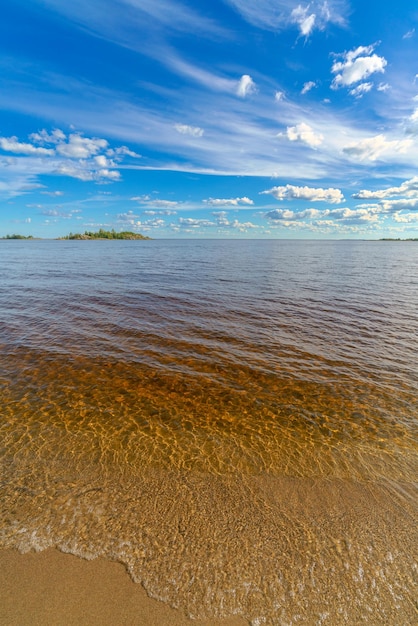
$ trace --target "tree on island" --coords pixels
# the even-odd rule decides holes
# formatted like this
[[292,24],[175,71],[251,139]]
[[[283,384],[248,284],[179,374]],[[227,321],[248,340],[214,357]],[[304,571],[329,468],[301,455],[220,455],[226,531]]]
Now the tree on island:
[[86,231],[82,234],[78,233],[74,234],[70,232],[70,234],[59,239],[74,240],[104,239],[108,239],[141,240],[149,240],[150,238],[139,233],[136,233],[129,231],[116,232],[113,228],[111,231],[107,231],[101,228],[98,232]]

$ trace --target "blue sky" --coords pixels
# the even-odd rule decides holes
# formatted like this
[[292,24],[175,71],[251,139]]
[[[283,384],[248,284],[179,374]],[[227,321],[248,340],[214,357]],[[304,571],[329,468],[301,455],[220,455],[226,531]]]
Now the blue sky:
[[415,0],[383,3],[379,0],[334,0],[305,3],[290,0],[216,0],[14,0],[3,5],[0,26],[0,236],[14,232],[49,238],[102,227],[137,231],[153,237],[349,238],[418,237],[418,6]]

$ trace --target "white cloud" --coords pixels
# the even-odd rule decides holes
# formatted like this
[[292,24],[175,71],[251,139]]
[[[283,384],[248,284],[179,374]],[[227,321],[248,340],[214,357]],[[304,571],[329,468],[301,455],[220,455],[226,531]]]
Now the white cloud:
[[316,87],[316,83],[313,81],[307,81],[309,82],[305,82],[303,87],[301,91],[302,96],[303,95],[307,93],[315,87]]
[[374,161],[380,158],[386,153],[400,152],[402,153],[406,151],[411,147],[412,143],[411,139],[387,141],[384,135],[381,134],[373,137],[354,142],[342,148],[343,153],[360,161]]
[[309,219],[307,220],[317,219],[321,217],[327,216],[329,214],[329,210],[319,210],[310,208],[300,211],[295,212],[291,210],[287,209],[277,209],[270,211],[265,215],[268,219],[275,220],[291,220],[295,221]]
[[367,83],[362,83],[357,86],[349,91],[350,95],[351,95],[357,98],[361,98],[363,95],[371,90],[373,86],[371,82],[365,82]]
[[94,161],[96,165],[100,168],[104,168],[115,167],[115,163],[107,158],[106,156],[102,155],[98,155],[94,157]]
[[332,83],[332,88],[337,88],[341,86],[349,86],[358,82],[362,81],[371,75],[377,72],[384,73],[387,62],[385,58],[373,53],[374,45],[369,46],[361,46],[351,51],[342,53],[338,55],[343,57],[343,61],[335,61],[332,66],[331,71],[335,76]]
[[177,211],[170,209],[167,209],[163,210],[145,210],[143,211],[144,215],[152,215],[150,216],[157,215],[166,215],[168,216],[177,214]]
[[153,207],[160,208],[171,209],[177,207],[180,203],[176,201],[165,200],[161,199],[153,199],[155,200],[151,200],[148,204],[152,205]]
[[15,154],[35,155],[44,156],[50,156],[54,154],[54,150],[41,147],[36,147],[31,144],[27,143],[22,143],[18,141],[17,137],[13,136],[8,138],[4,137],[0,137],[0,146],[3,150],[7,152],[11,152]]
[[356,209],[344,208],[336,209],[329,211],[328,215],[338,220],[342,220],[352,222],[377,222],[379,219],[379,215],[373,210],[362,208]]
[[227,211],[220,211],[212,213],[216,220],[217,226],[224,228],[230,228],[235,229],[241,232],[246,232],[250,229],[255,229],[260,227],[250,222],[241,222],[237,219],[230,221],[226,212]]
[[179,203],[178,201],[168,200],[156,198],[152,198],[147,195],[142,196],[136,196],[131,198],[132,201],[138,202],[142,205],[149,206],[155,209],[165,209],[169,210],[178,207]]
[[372,191],[368,190],[364,190],[352,195],[353,198],[360,199],[382,199],[399,195],[403,195],[407,197],[418,197],[418,175],[401,184],[399,187],[390,187],[386,189]]
[[180,218],[179,217],[178,222],[182,227],[194,228],[205,227],[215,226],[216,224],[207,219],[187,218]]
[[415,28],[413,28],[407,32],[403,35],[403,39],[408,39],[413,37],[415,33]]
[[379,222],[379,212],[371,208],[352,209],[345,207],[346,208],[320,210],[314,209],[308,209],[296,212],[286,209],[276,209],[269,212],[264,217],[273,222],[277,222],[285,226],[300,226],[305,220],[305,225],[337,227],[342,224],[348,225],[357,224],[375,224]]
[[275,94],[275,101],[278,102],[279,102],[285,99],[285,93],[282,91],[276,91]]
[[271,211],[270,211],[264,216],[268,218],[268,219],[277,220],[291,220],[294,218],[295,214],[294,212],[288,209],[275,209]]
[[308,5],[304,8],[300,5],[291,11],[291,21],[298,25],[301,35],[306,37],[310,35],[310,34],[314,28],[316,20],[316,13],[309,13],[310,5]]
[[402,214],[396,213],[393,216],[394,221],[398,222],[399,223],[411,223],[418,222],[418,213],[406,213]]
[[302,187],[294,186],[289,184],[285,186],[277,186],[260,193],[273,195],[277,200],[304,200],[316,202],[317,201],[326,202],[334,204],[344,201],[344,197],[340,189],[332,188],[325,189],[321,188],[311,188],[306,186]]
[[136,222],[139,218],[139,215],[134,214],[132,210],[127,212],[118,214],[117,217],[118,221],[127,223],[132,224]]
[[44,129],[39,132],[30,134],[29,137],[32,141],[39,143],[50,143],[54,144],[65,140],[66,136],[63,131],[59,129],[55,129],[50,133]]
[[86,138],[79,134],[71,134],[68,139],[67,143],[62,142],[57,145],[56,150],[57,154],[70,158],[85,159],[95,155],[102,150],[108,148],[108,143],[105,139],[95,138]]
[[295,7],[295,0],[251,0],[227,0],[247,21],[256,26],[275,31],[297,24],[302,35],[306,36],[310,34],[314,28],[323,30],[329,22],[344,25],[347,3],[340,0],[313,0],[305,7],[299,4]]
[[381,212],[390,213],[396,211],[409,210],[418,209],[418,198],[409,198],[407,199],[402,199],[382,200],[380,204],[380,208]]
[[106,168],[95,170],[90,169],[88,165],[81,161],[76,163],[70,161],[58,163],[56,169],[50,173],[66,176],[84,181],[101,181],[105,180],[116,181],[120,179],[120,173],[116,170],[110,170]]
[[206,200],[203,200],[203,202],[211,206],[236,206],[244,204],[245,205],[253,205],[253,201],[245,196],[241,198],[237,197],[237,198],[222,199],[210,198]]
[[178,133],[185,135],[189,135],[195,137],[199,137],[203,136],[204,132],[205,131],[201,128],[183,124],[175,124],[175,128]]
[[377,90],[380,92],[385,92],[392,88],[390,86],[388,83],[379,83],[378,87],[377,85]]
[[299,141],[308,145],[313,148],[317,147],[322,143],[323,139],[323,135],[319,133],[315,133],[313,129],[307,124],[303,122],[292,127],[288,127],[286,131],[287,138],[291,141]]
[[121,146],[114,149],[110,149],[107,151],[107,155],[110,156],[129,156],[133,158],[141,158],[141,155],[131,150],[126,146]]
[[41,191],[41,194],[46,195],[53,197],[57,197],[65,195],[64,194],[64,192],[60,191]]
[[259,226],[254,224],[250,222],[238,222],[240,221],[236,219],[230,224],[231,228],[235,229],[241,232],[247,232],[248,230],[255,229],[259,228]]
[[244,74],[240,79],[237,88],[237,95],[243,98],[250,95],[256,91],[256,87],[253,80],[250,75]]

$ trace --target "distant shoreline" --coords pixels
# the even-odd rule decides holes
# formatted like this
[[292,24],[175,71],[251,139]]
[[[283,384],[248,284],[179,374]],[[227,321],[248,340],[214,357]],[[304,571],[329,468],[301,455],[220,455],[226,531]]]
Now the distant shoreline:
[[[151,238],[141,234],[128,231],[116,232],[115,230],[107,231],[101,229],[97,232],[87,231],[83,233],[71,233],[68,235],[61,237],[53,238],[53,240],[150,240]],[[3,236],[0,239],[5,240],[42,240],[42,238],[38,238],[31,236],[25,236],[17,234]]]

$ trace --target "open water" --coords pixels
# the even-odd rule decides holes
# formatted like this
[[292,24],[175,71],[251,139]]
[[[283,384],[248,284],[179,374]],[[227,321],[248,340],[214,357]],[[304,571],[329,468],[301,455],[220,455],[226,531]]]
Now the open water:
[[25,551],[53,546],[89,559],[99,556],[123,562],[132,576],[152,596],[184,610],[195,619],[241,614],[253,625],[410,625],[418,623],[417,603],[418,246],[415,242],[315,241],[154,241],[0,241],[0,396],[1,478],[0,545]]

